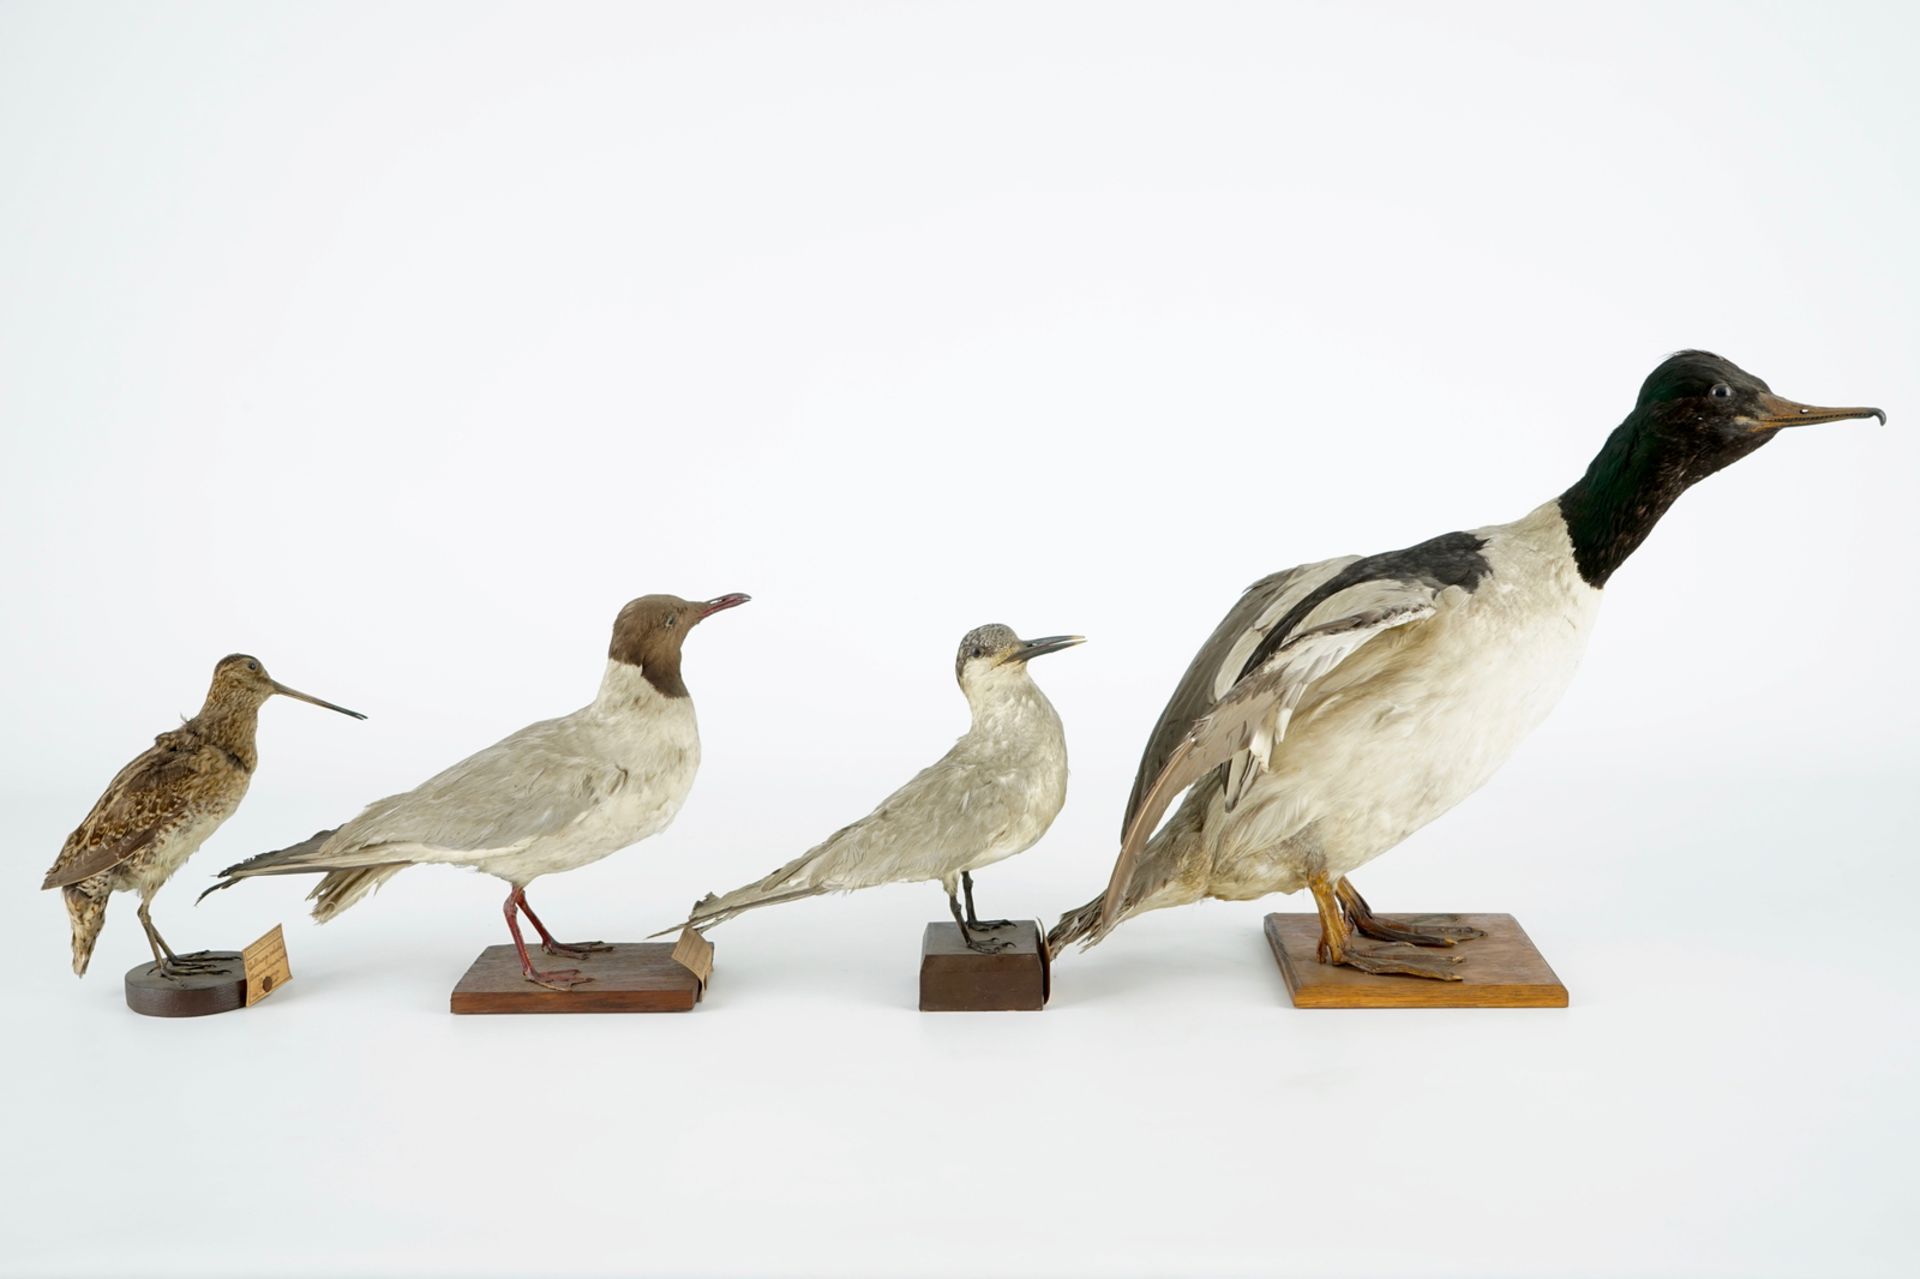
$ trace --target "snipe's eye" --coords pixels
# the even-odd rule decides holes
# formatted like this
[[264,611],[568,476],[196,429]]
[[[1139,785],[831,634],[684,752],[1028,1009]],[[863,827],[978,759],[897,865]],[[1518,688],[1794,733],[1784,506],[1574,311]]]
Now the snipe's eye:
[[1725,383],[1714,384],[1709,394],[1714,398],[1726,399],[1732,397],[1733,392],[1731,386]]
[[677,626],[677,614],[669,614],[665,621],[665,626],[670,629]]
[[247,664],[248,670],[257,672],[259,669],[257,662],[250,660]]

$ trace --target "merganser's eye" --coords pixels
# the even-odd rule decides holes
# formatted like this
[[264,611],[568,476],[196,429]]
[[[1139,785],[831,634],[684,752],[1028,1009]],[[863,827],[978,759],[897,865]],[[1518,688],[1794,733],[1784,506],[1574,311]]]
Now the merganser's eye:
[[1714,384],[1710,392],[1711,397],[1723,399],[1731,398],[1733,393],[1732,388],[1726,383]]

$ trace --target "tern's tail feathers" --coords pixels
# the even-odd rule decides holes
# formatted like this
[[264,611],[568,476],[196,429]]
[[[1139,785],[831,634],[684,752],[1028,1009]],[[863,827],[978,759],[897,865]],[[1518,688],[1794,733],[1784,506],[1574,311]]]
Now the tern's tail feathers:
[[84,976],[103,925],[107,900],[106,896],[92,897],[69,885],[62,892],[70,919],[72,938],[72,967],[76,976]]
[[697,901],[686,922],[652,935],[657,937],[679,932],[687,926],[702,931],[758,907],[798,900],[834,891],[831,886],[791,886],[771,889],[763,888],[763,881],[723,895],[709,894]]
[[377,850],[359,849],[328,850],[328,845],[337,830],[324,830],[293,846],[255,856],[222,871],[220,880],[201,894],[200,899],[217,890],[228,888],[243,879],[268,875],[323,873],[323,877],[307,897],[315,903],[313,918],[324,923],[363,898],[411,862],[380,862]]

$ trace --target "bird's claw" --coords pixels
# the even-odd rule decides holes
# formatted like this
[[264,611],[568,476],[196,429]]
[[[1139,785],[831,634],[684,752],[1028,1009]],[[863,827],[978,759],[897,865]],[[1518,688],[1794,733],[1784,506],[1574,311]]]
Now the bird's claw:
[[611,952],[613,945],[598,941],[566,943],[554,941],[542,941],[542,948],[547,954],[582,959],[592,954]]
[[1013,926],[1016,921],[1008,919],[1000,919],[996,920],[969,920],[967,926],[971,929],[976,929],[984,931],[992,931]]
[[1383,942],[1402,943],[1419,947],[1446,948],[1454,946],[1457,942],[1481,939],[1488,935],[1485,931],[1476,927],[1438,922],[1434,920],[1394,920],[1379,915],[1353,920],[1354,929],[1363,935]]
[[1014,942],[996,939],[979,939],[968,935],[964,941],[967,948],[977,953],[988,955],[995,955],[1013,949]]
[[[1349,939],[1337,963],[1375,975],[1406,975],[1445,981],[1461,981],[1461,975],[1453,969],[1462,962],[1463,956],[1447,954],[1437,955],[1421,953],[1409,943],[1394,942],[1377,945],[1367,945]],[[1323,963],[1333,962],[1323,946],[1320,958]]]
[[523,974],[527,981],[551,990],[566,992],[577,986],[590,983],[593,979],[584,975],[577,969],[547,970],[547,971],[528,969]]

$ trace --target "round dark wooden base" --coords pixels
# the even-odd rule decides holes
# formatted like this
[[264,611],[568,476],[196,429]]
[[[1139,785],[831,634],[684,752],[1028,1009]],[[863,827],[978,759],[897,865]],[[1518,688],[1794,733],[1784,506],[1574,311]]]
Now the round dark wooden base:
[[214,950],[203,957],[220,962],[216,971],[173,978],[163,977],[153,963],[147,963],[129,970],[125,977],[125,997],[130,1009],[144,1015],[162,1017],[194,1017],[230,1011],[244,1006],[246,991],[245,967],[240,952]]

